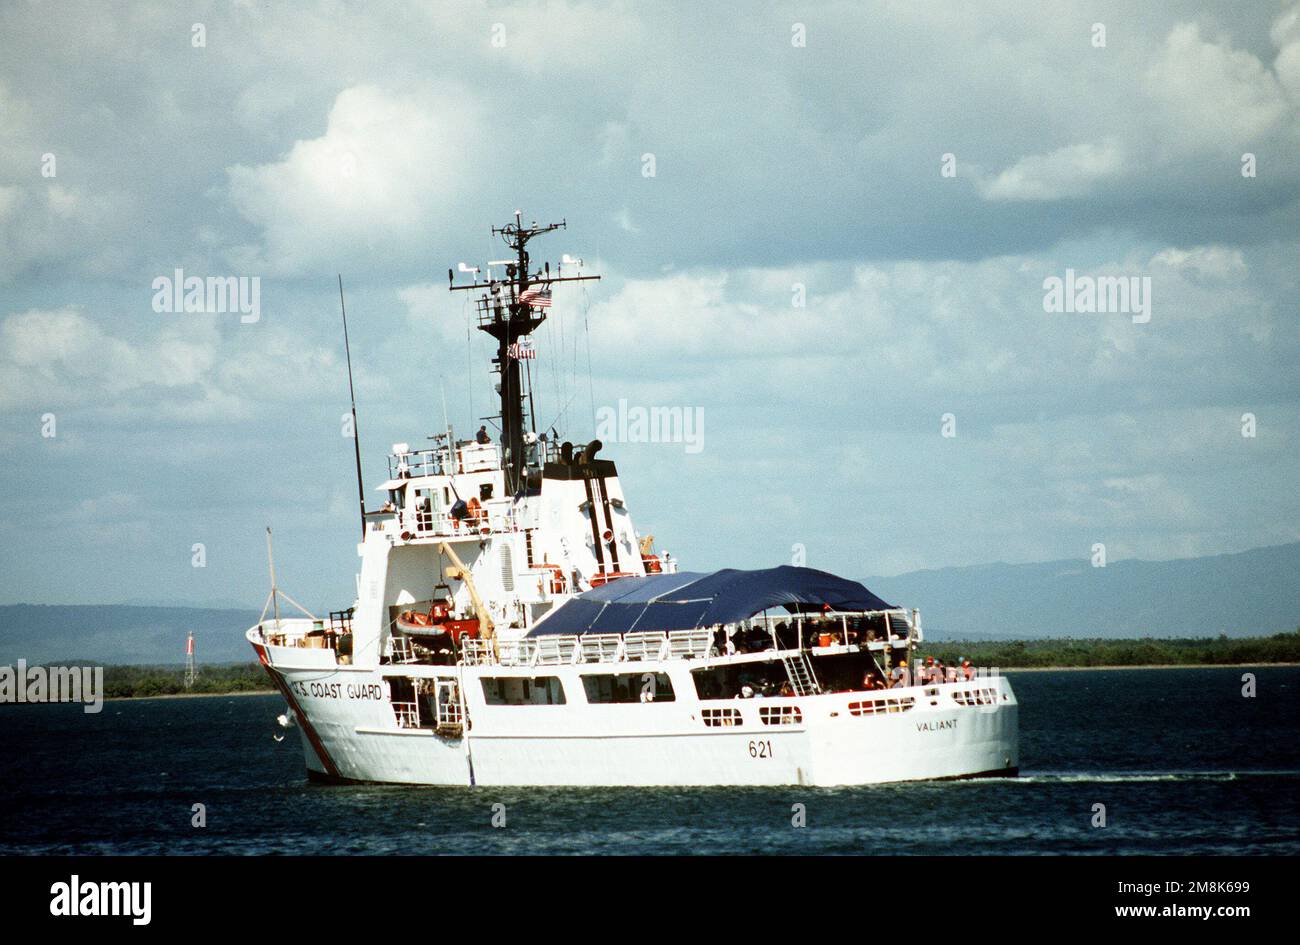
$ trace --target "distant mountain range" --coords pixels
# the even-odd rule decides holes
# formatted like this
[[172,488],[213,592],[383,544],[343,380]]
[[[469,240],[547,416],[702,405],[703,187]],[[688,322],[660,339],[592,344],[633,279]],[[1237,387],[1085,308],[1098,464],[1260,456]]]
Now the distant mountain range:
[[197,661],[205,663],[246,662],[257,658],[243,637],[244,631],[258,620],[259,611],[248,610],[120,605],[0,605],[0,665],[11,665],[20,657],[29,663],[104,664],[184,664],[187,633],[195,632]]
[[900,606],[919,607],[928,639],[994,639],[1052,637],[1131,637],[1252,636],[1296,629],[1300,624],[1300,542],[1225,555],[1164,561],[1125,560],[1094,568],[1088,560],[1016,565],[1002,563],[914,572],[893,577],[868,578],[863,583],[883,598]]
[[[1300,542],[1227,555],[1156,562],[1129,560],[1094,569],[1087,561],[1062,561],[1027,565],[995,564],[914,572],[893,577],[868,578],[864,583],[883,598],[897,605],[920,608],[927,637],[936,640],[1080,637],[1252,636],[1296,629],[1300,622]],[[183,664],[187,631],[195,632],[197,657],[203,663],[250,661],[254,657],[242,634],[259,617],[256,611],[240,609],[121,605],[86,606],[17,604],[0,606],[0,665],[24,658],[30,663]]]

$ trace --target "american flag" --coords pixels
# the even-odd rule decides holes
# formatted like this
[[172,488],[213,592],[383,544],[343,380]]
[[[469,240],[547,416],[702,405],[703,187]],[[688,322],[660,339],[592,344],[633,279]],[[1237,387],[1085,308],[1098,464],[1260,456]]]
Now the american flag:
[[537,354],[536,351],[528,341],[523,342],[516,342],[509,345],[507,352],[509,357],[517,360],[536,359]]
[[537,308],[550,308],[552,297],[550,288],[538,288],[529,288],[520,295],[520,301]]

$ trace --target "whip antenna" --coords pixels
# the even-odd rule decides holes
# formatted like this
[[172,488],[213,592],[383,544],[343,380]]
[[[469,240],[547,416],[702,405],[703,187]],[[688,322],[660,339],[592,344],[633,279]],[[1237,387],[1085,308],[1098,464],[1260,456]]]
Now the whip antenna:
[[365,541],[365,511],[364,492],[356,408],[352,369],[350,357],[350,348],[346,318],[346,309],[344,299],[343,286],[340,272],[338,280],[344,335],[350,398],[358,492],[362,541]]

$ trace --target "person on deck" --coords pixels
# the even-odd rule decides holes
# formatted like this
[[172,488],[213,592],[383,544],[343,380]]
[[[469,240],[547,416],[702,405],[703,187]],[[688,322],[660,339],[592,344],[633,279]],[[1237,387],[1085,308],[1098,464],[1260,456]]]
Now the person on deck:
[[486,428],[486,425],[482,425],[476,435],[476,442],[479,444],[487,444],[491,442],[491,438]]

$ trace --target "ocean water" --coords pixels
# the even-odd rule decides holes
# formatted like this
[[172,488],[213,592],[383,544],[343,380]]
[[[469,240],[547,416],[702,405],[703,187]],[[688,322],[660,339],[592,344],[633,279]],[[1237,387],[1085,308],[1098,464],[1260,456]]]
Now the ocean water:
[[[854,788],[536,789],[321,786],[307,783],[297,732],[276,743],[280,696],[255,696],[109,702],[98,716],[74,706],[0,706],[1,853],[160,854],[714,853],[969,854],[1300,854],[1300,667],[1009,673],[1021,703],[1021,778],[963,782],[921,783]],[[1241,696],[1244,672],[1257,676],[1256,698]],[[207,826],[192,827],[192,804],[206,805]],[[505,804],[506,827],[492,827],[492,807]],[[793,804],[806,807],[806,827],[792,827]],[[1094,804],[1105,804],[1106,827],[1092,827]]]

